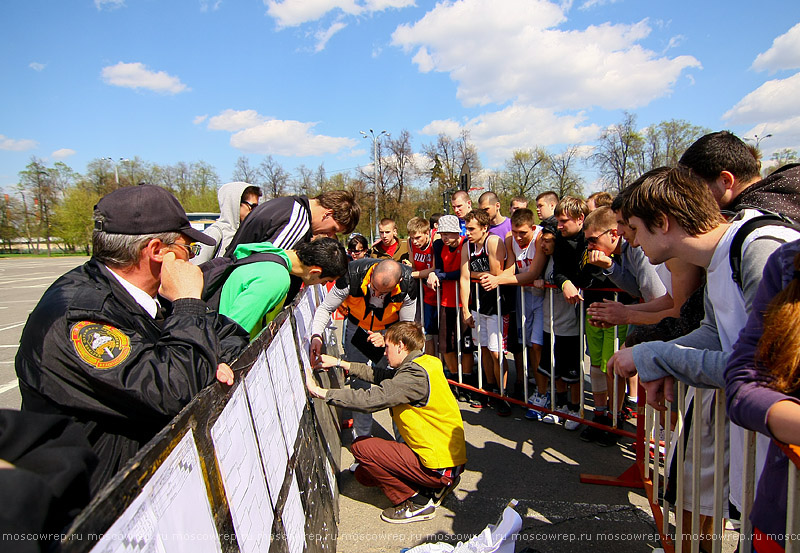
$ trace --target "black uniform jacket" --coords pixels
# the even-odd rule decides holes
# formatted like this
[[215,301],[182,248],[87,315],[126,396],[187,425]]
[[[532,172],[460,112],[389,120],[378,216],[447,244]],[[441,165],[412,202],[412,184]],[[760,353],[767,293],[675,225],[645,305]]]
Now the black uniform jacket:
[[96,492],[131,457],[164,426],[201,390],[214,381],[218,363],[232,361],[247,344],[249,336],[237,323],[208,309],[202,300],[180,299],[167,308],[165,320],[156,321],[143,309],[102,264],[93,259],[62,276],[47,290],[26,323],[15,362],[24,410],[69,415],[81,423],[100,463],[92,477],[92,491]]

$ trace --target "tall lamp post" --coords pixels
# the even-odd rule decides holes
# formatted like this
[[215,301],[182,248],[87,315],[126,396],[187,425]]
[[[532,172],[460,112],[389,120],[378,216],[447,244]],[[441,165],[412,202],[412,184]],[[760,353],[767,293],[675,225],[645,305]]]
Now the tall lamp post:
[[755,142],[755,146],[758,150],[760,146],[760,142],[764,140],[773,136],[771,133],[768,134],[760,136],[758,134],[754,134],[752,138],[745,138],[745,140],[751,141]]
[[[119,163],[110,157],[104,157],[103,160],[111,161],[114,165],[115,177],[115,182],[117,186],[119,185],[118,164]],[[118,162],[127,162],[131,161],[129,159],[120,157]]]
[[378,141],[381,136],[388,135],[386,130],[381,131],[377,136],[372,129],[369,129],[369,134],[363,131],[359,131],[364,138],[369,138],[371,135],[373,142],[373,152],[375,191],[374,220],[374,236],[371,238],[373,243],[379,236],[378,196],[379,188],[378,189],[379,175],[377,148]]

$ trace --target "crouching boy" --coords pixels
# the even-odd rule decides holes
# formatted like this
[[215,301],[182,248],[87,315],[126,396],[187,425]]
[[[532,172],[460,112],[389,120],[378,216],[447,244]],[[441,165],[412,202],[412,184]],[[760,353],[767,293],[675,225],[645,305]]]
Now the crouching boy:
[[385,335],[386,353],[390,369],[384,369],[360,363],[341,361],[326,355],[321,356],[320,369],[339,365],[356,376],[377,386],[369,390],[353,389],[326,389],[318,387],[310,369],[306,368],[306,383],[310,394],[338,407],[370,412],[390,408],[392,417],[405,443],[374,437],[364,437],[352,442],[351,451],[358,465],[355,471],[355,478],[365,486],[380,488],[395,506],[383,510],[381,519],[390,523],[405,523],[431,519],[444,497],[456,487],[466,462],[466,450],[462,418],[456,401],[444,376],[440,359],[422,353],[425,340],[420,326],[413,322],[401,322],[389,327]]

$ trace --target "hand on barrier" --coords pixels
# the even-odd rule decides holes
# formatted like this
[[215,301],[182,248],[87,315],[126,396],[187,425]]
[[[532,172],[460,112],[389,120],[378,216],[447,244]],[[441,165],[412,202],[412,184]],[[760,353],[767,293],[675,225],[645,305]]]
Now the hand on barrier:
[[320,361],[314,366],[314,369],[321,370],[326,370],[333,367],[341,367],[345,369],[349,369],[349,363],[339,358],[334,357],[323,353],[320,357]]
[[498,284],[498,277],[490,274],[485,274],[480,277],[480,283],[483,288],[488,291],[497,288]]
[[471,328],[475,328],[475,322],[473,316],[471,314],[464,316],[464,324]]
[[378,332],[368,331],[368,341],[374,346],[380,348],[385,347],[385,343],[384,336]]
[[435,290],[438,288],[439,284],[439,279],[437,275],[432,272],[428,274],[426,285]]
[[544,289],[545,285],[545,280],[541,279],[538,279],[534,280],[533,285],[534,287],[540,289]]
[[618,350],[608,361],[607,364],[607,370],[612,371],[621,377],[628,378],[637,374],[635,363],[633,358],[632,349],[628,348]]
[[310,364],[313,366],[317,366],[320,362],[321,354],[323,343],[322,337],[316,334],[311,337],[309,349]]
[[628,324],[628,309],[624,304],[610,300],[604,299],[602,303],[598,302],[592,303],[587,310],[587,314],[592,320],[592,324],[596,326],[601,326],[601,323],[611,326],[622,324]]
[[158,294],[171,301],[186,298],[201,299],[203,284],[203,275],[199,267],[181,259],[177,259],[175,253],[170,251],[163,255],[161,269],[161,282]]
[[565,301],[570,304],[576,304],[583,300],[583,298],[578,290],[569,280],[563,284],[562,290]]
[[674,402],[674,377],[670,376],[665,376],[652,381],[646,382],[640,380],[640,384],[646,392],[647,404],[659,411],[666,411],[665,401]]
[[[305,376],[306,386],[310,395],[317,398],[325,398],[327,390],[318,386],[314,378],[312,369],[309,366],[304,369]],[[329,355],[324,357],[330,357]]]
[[233,385],[234,381],[234,375],[233,371],[229,365],[225,363],[220,363],[217,368],[216,377],[218,381],[229,386]]

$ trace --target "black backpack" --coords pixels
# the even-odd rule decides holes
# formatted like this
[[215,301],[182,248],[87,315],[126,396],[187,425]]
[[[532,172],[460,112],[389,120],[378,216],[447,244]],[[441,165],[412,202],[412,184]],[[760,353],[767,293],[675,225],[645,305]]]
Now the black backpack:
[[208,305],[214,309],[219,309],[221,293],[224,284],[231,273],[237,268],[244,265],[261,262],[271,262],[279,264],[288,270],[288,266],[286,260],[282,257],[274,253],[255,253],[246,257],[234,260],[229,257],[220,257],[212,259],[199,265],[204,277],[204,282],[202,298]]
[[732,240],[729,252],[729,260],[732,272],[732,278],[741,290],[742,286],[741,264],[742,260],[742,248],[747,237],[751,233],[757,229],[766,226],[778,226],[790,228],[800,232],[800,224],[789,217],[780,213],[770,211],[760,208],[752,208],[761,212],[762,214],[746,221],[736,232]]

